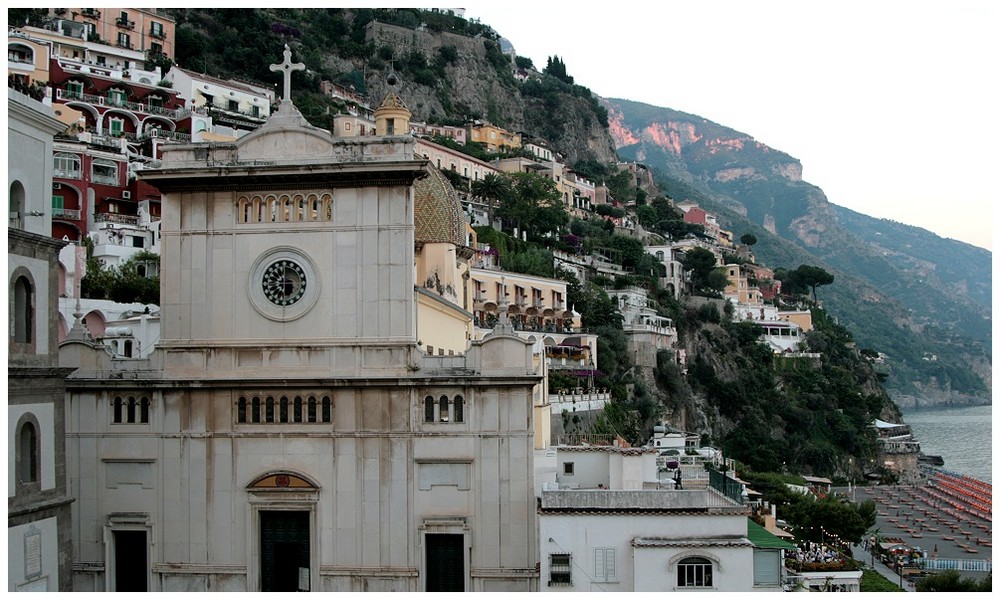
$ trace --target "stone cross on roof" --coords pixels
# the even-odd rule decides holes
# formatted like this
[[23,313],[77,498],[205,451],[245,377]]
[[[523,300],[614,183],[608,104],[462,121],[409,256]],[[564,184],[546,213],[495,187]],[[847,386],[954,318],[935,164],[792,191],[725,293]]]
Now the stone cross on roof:
[[292,71],[301,71],[306,69],[304,63],[291,63],[291,50],[286,43],[283,53],[284,59],[281,64],[271,64],[269,69],[273,72],[282,71],[284,76],[284,88],[282,102],[290,101],[291,85],[291,75]]

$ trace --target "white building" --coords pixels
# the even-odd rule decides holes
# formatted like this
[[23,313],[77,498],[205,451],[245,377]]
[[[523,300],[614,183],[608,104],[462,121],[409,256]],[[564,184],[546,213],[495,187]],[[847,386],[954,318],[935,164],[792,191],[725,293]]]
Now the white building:
[[695,490],[657,489],[667,487],[655,480],[657,451],[650,448],[589,447],[557,448],[556,473],[557,484],[542,490],[539,506],[541,591],[683,592],[702,591],[727,592],[782,591],[784,572],[781,550],[789,545],[753,531],[757,541],[750,541],[749,509],[740,501],[716,488],[733,487],[733,481],[716,472],[717,485]]
[[646,247],[646,252],[656,257],[659,262],[664,266],[664,275],[661,279],[661,286],[669,291],[675,298],[679,298],[681,293],[684,288],[684,274],[683,267],[679,260],[677,255],[671,245],[652,245]]
[[199,134],[204,131],[231,138],[237,138],[261,126],[271,115],[274,98],[273,90],[257,85],[235,80],[223,80],[174,66],[164,77],[185,101],[189,109],[195,112],[192,116],[191,133],[195,141],[202,139]]

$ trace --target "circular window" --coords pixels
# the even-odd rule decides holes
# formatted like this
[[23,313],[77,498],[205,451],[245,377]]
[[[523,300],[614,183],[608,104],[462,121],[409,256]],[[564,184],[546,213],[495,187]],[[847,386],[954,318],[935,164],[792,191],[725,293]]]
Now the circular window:
[[278,321],[288,321],[296,319],[307,313],[315,303],[319,294],[319,282],[313,262],[297,249],[286,247],[272,249],[257,259],[251,269],[248,285],[251,302],[255,309],[267,318]]
[[282,259],[274,262],[267,266],[262,277],[262,289],[266,298],[272,303],[278,306],[286,306],[297,303],[303,296],[307,287],[307,277],[302,267],[292,260]]

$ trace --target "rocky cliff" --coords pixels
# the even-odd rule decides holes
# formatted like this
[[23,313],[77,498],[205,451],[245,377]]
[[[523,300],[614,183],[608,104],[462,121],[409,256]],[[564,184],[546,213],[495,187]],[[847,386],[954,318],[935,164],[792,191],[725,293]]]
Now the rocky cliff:
[[754,253],[769,266],[793,268],[800,264],[817,264],[836,274],[836,282],[820,295],[826,307],[856,333],[859,344],[886,353],[892,371],[886,384],[901,402],[914,397],[926,402],[979,403],[990,401],[991,332],[991,253],[953,240],[945,240],[925,230],[867,216],[831,204],[820,189],[802,180],[801,162],[742,133],[694,115],[624,100],[606,100],[611,131],[621,156],[642,161],[665,179],[665,188],[679,193],[675,200],[692,199],[717,212],[723,225],[737,236],[750,231],[761,240]]

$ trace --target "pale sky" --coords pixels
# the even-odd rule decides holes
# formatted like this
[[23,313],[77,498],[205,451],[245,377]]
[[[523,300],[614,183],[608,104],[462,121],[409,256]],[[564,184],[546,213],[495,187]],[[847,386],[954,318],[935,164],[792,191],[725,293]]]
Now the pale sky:
[[804,180],[822,188],[831,202],[869,215],[923,227],[939,235],[992,249],[995,219],[992,203],[1000,195],[995,177],[1000,133],[996,87],[1000,54],[998,12],[994,0],[902,1],[806,0],[685,0],[566,3],[510,1],[476,2],[466,8],[465,17],[479,19],[510,40],[518,54],[530,58],[541,69],[550,55],[559,55],[576,82],[604,97],[623,98],[695,114],[749,135],[802,161]]

